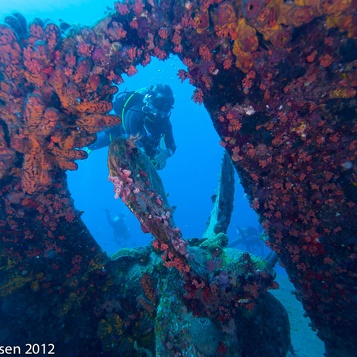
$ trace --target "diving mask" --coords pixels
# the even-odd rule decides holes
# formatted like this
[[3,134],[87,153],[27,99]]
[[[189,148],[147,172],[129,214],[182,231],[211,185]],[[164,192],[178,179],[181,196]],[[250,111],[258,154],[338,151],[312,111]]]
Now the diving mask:
[[142,107],[143,112],[151,116],[155,119],[162,119],[167,118],[170,116],[171,112],[171,106],[167,104],[163,97],[153,97],[152,95],[146,94],[143,101],[145,105]]

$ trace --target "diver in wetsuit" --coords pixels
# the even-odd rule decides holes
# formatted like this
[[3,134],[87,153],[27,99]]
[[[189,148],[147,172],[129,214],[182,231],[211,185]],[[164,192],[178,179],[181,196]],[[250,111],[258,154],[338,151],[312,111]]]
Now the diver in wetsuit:
[[238,239],[232,242],[231,247],[237,245],[242,247],[242,249],[246,250],[255,254],[262,256],[264,255],[264,247],[265,245],[258,230],[254,227],[250,226],[246,228],[241,228],[237,226],[236,231],[238,234]]
[[123,213],[119,213],[119,215],[112,218],[108,209],[104,209],[102,210],[106,213],[106,217],[108,222],[112,228],[114,233],[114,239],[118,245],[122,245],[123,244],[123,240],[128,240],[130,237],[130,233],[128,228],[125,223],[125,219],[126,219],[125,215]]
[[88,147],[89,150],[95,150],[109,145],[111,141],[120,136],[125,135],[138,136],[137,146],[143,149],[158,170],[163,169],[166,165],[166,160],[175,153],[176,149],[170,117],[174,103],[174,99],[172,90],[168,85],[158,84],[149,88],[143,88],[134,92],[120,93],[119,94],[113,104],[113,108],[116,114],[122,118],[122,124],[101,132],[97,136],[97,141]]

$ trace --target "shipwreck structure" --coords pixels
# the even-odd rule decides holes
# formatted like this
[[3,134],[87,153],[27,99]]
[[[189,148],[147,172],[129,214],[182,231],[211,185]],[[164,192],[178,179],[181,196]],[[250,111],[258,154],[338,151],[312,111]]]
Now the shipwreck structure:
[[[113,12],[93,27],[76,27],[63,34],[57,25],[36,19],[30,24],[18,13],[7,17],[0,27],[0,179],[1,187],[0,236],[0,286],[2,335],[9,344],[32,343],[53,343],[68,355],[81,355],[102,349],[107,354],[115,353],[124,330],[136,326],[143,310],[122,317],[117,301],[111,299],[118,285],[112,264],[98,246],[82,222],[68,191],[65,171],[77,169],[75,161],[88,155],[81,149],[95,140],[94,133],[121,122],[119,117],[108,114],[112,107],[111,101],[123,74],[134,75],[138,64],[147,65],[153,55],[163,60],[171,54],[177,55],[188,68],[179,72],[180,78],[191,82],[196,88],[193,99],[206,107],[256,212],[269,238],[268,244],[279,256],[318,335],[325,342],[327,357],[354,356],[357,348],[356,284],[357,150],[356,95],[357,85],[357,33],[356,2],[349,0],[312,0],[286,2],[282,0],[227,0],[157,1],[128,0],[114,3]],[[212,299],[214,286],[207,289],[206,281],[197,278],[198,271],[192,266],[188,245],[175,227],[163,238],[154,242],[154,249],[161,251],[163,266],[175,269],[188,280],[186,305],[203,315],[201,323],[209,329],[216,329],[206,319],[208,315],[217,320],[229,321],[227,314],[234,314],[222,291],[216,292],[220,299],[215,306]],[[248,257],[243,257],[247,266],[246,275],[260,278],[241,282],[242,290],[230,290],[237,304],[246,304],[246,310],[257,308],[257,301],[273,283],[269,276],[255,266]],[[130,203],[132,195],[146,187],[134,187],[130,169],[111,161],[111,175],[119,196]],[[169,210],[164,210],[154,225],[149,211],[139,218],[154,235],[160,235],[154,230],[169,222]],[[150,273],[141,280],[148,293],[141,303],[147,314],[154,305],[150,298]],[[149,343],[125,340],[137,353],[151,353]],[[223,340],[215,345],[222,355],[229,354]],[[209,304],[202,308],[198,297],[207,296]],[[161,209],[159,197],[154,192],[152,198]],[[148,173],[138,172],[141,182]],[[121,310],[133,312],[126,304]]]

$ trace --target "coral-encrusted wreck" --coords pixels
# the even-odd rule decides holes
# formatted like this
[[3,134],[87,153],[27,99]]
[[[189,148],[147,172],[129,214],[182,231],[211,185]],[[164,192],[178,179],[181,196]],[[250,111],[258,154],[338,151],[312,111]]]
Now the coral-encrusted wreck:
[[[115,283],[107,259],[82,223],[68,192],[65,171],[76,169],[75,160],[87,158],[82,148],[94,140],[94,134],[105,127],[119,124],[120,118],[108,114],[116,87],[111,83],[121,83],[121,74],[135,75],[137,64],[149,64],[152,55],[165,60],[171,53],[179,56],[189,69],[178,73],[197,87],[193,100],[204,103],[241,179],[242,183],[269,237],[269,245],[279,255],[314,326],[325,343],[328,356],[354,356],[357,348],[356,274],[357,262],[356,240],[357,232],[357,124],[356,120],[357,62],[357,3],[351,0],[324,0],[285,2],[281,0],[246,0],[156,1],[128,0],[114,3],[114,12],[92,28],[76,28],[64,37],[57,26],[37,19],[28,26],[20,14],[10,15],[0,27],[0,148],[1,209],[0,218],[1,319],[7,327],[1,332],[13,345],[22,342],[53,343],[61,336],[62,349],[78,355],[98,344],[94,341],[115,330],[119,336],[128,322],[113,314],[110,321],[100,318],[102,309],[115,310],[115,301],[103,309],[101,301]],[[172,250],[168,265],[187,271],[190,265],[181,241],[175,241],[182,250]],[[54,322],[49,326],[36,322],[50,320]]]

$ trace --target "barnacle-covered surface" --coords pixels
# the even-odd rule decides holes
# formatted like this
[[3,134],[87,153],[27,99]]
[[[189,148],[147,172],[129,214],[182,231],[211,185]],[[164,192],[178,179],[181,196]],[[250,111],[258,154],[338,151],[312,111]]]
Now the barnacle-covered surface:
[[1,241],[0,245],[2,314],[8,343],[19,344],[17,336],[24,336],[24,342],[39,342],[39,336],[46,336],[44,343],[56,341],[59,349],[82,353],[100,349],[108,334],[120,335],[127,324],[119,314],[96,308],[107,294],[111,300],[113,276],[106,271],[107,259],[83,225],[69,195],[64,171],[76,169],[75,160],[87,157],[81,148],[92,142],[97,131],[120,122],[119,118],[108,114],[116,88],[111,83],[121,83],[121,73],[136,74],[136,64],[148,64],[152,55],[164,60],[172,53],[178,55],[189,69],[178,73],[197,87],[193,99],[205,105],[241,179],[243,185],[269,236],[269,246],[277,252],[297,290],[297,295],[325,343],[329,356],[354,356],[356,349],[356,226],[357,176],[356,167],[357,143],[356,139],[357,35],[356,2],[349,0],[284,1],[245,0],[157,1],[127,0],[114,3],[114,12],[92,28],[80,27],[71,30],[64,38],[57,26],[37,19],[28,26],[20,14],[9,16],[0,28],[0,117]]

